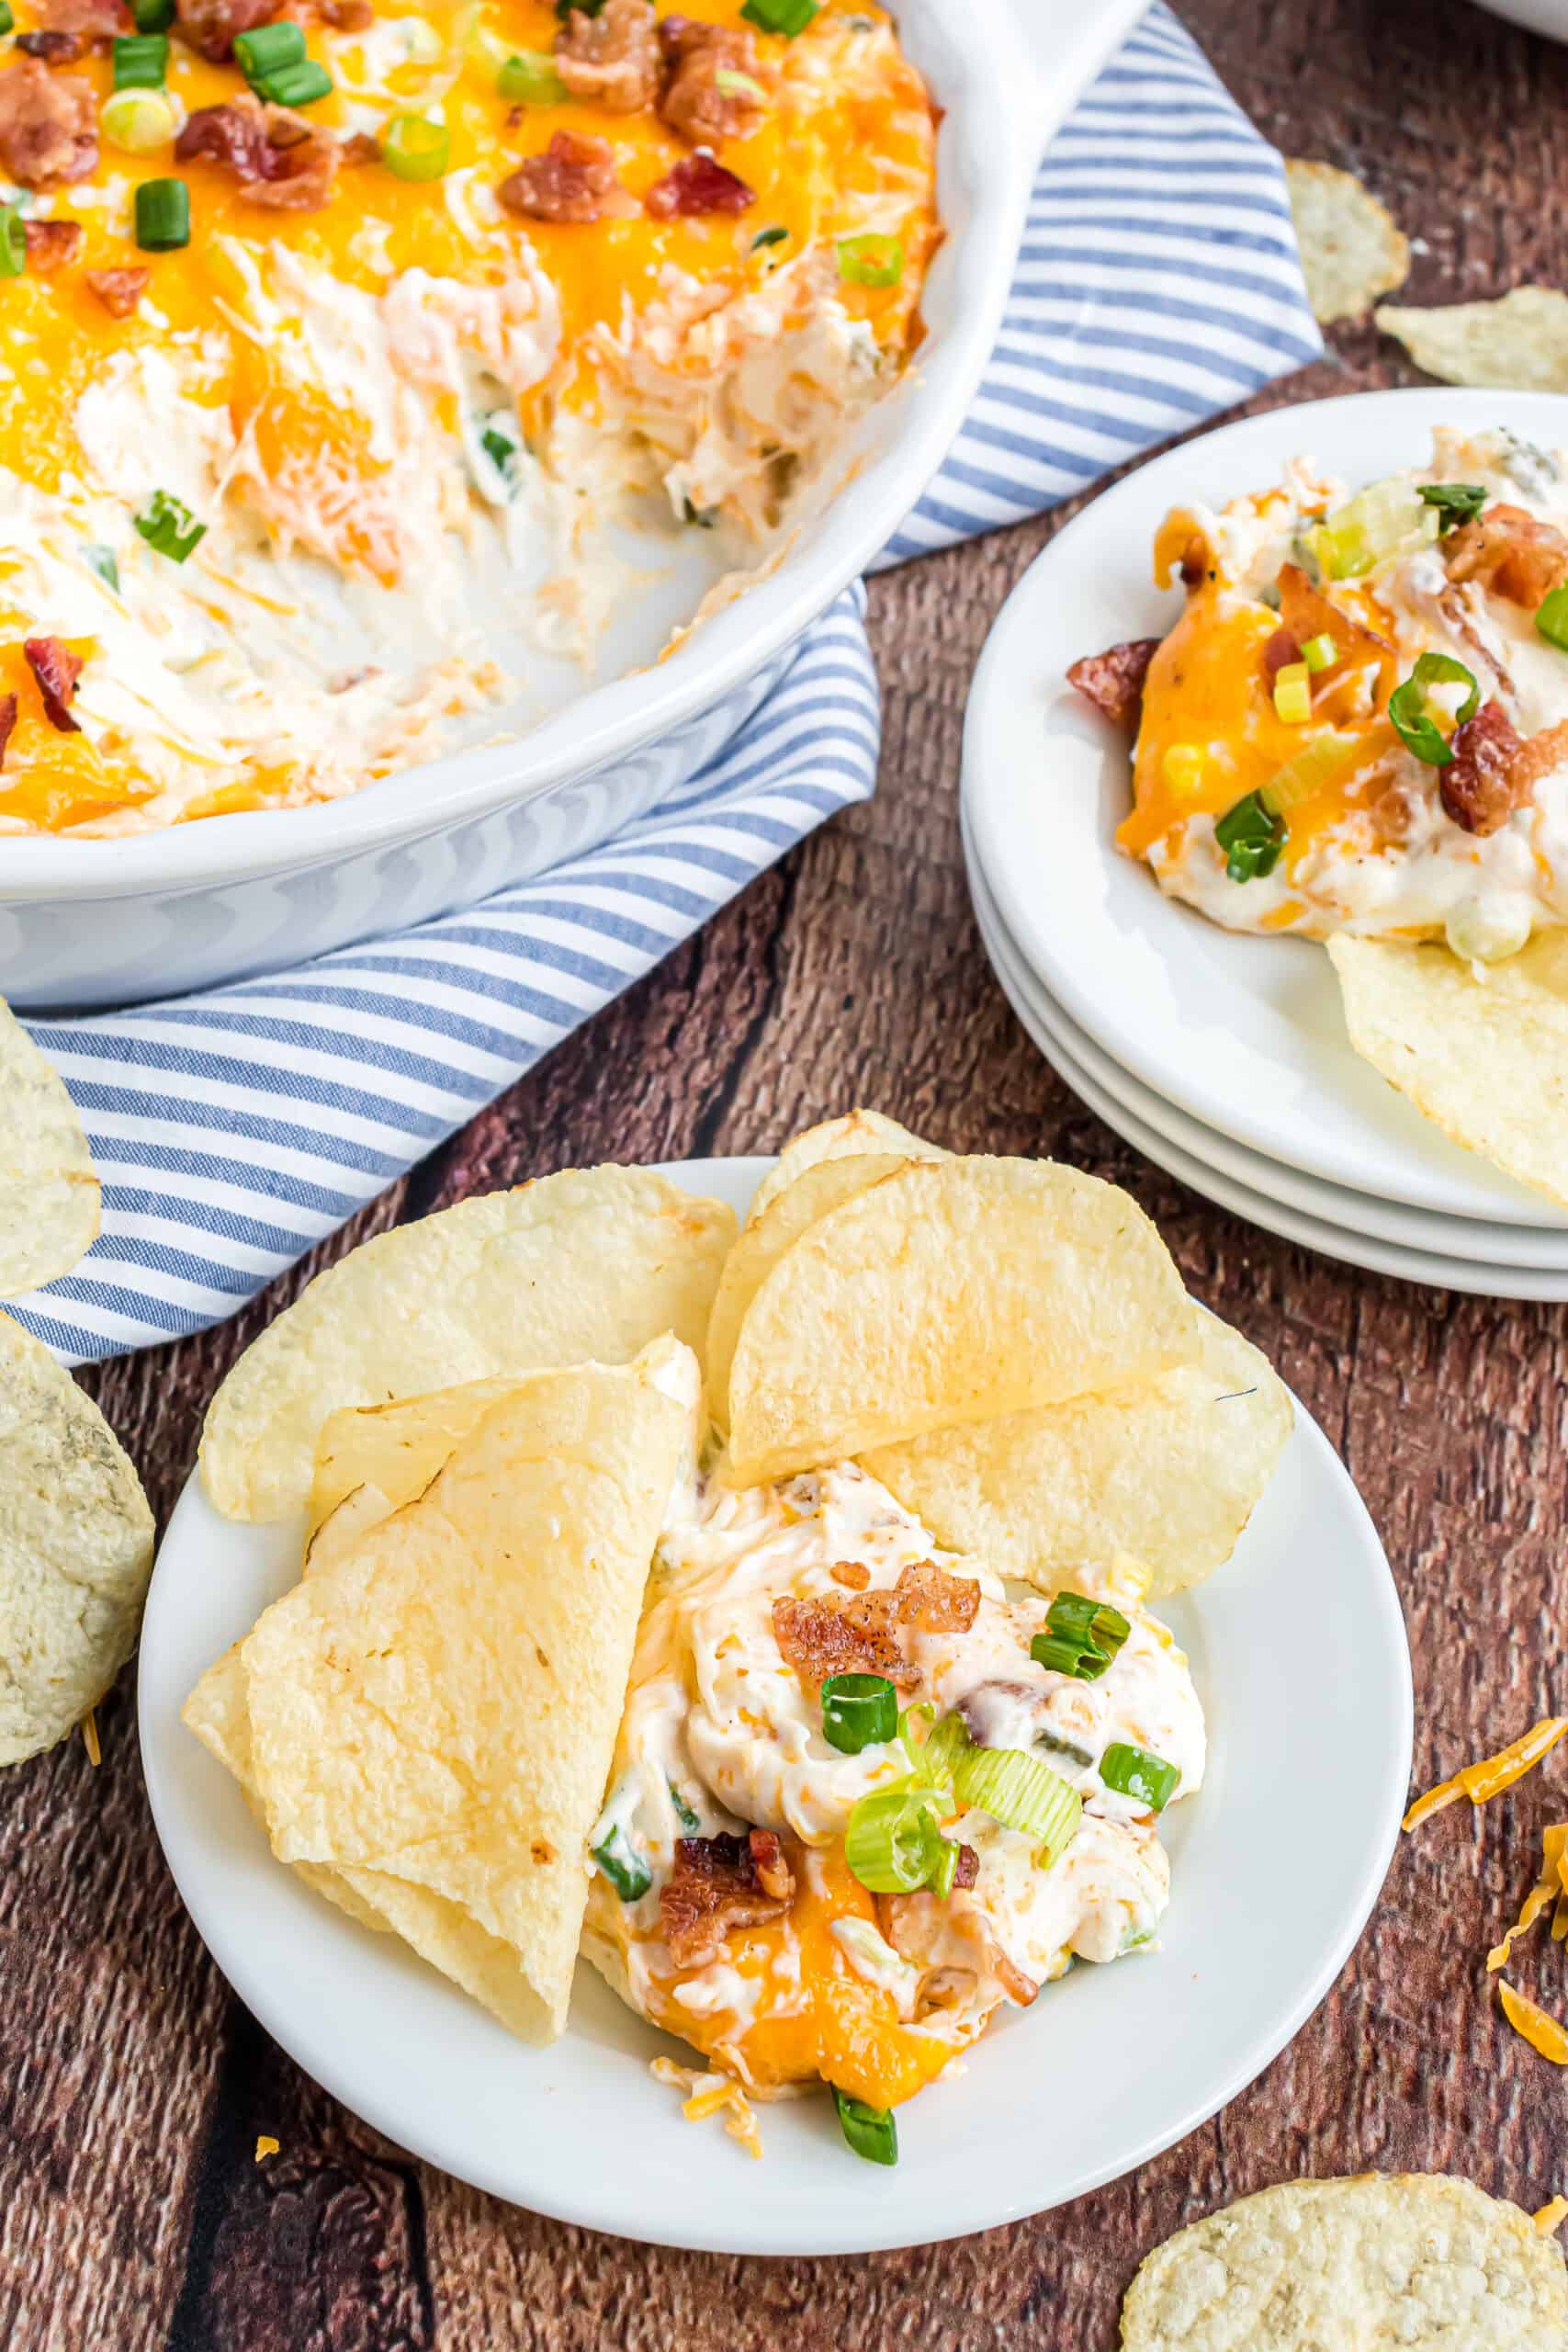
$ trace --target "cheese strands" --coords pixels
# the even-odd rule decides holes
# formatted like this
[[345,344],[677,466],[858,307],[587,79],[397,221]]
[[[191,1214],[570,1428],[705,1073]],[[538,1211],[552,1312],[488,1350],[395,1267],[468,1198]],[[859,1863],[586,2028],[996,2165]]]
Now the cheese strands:
[[1510,1787],[1538,1763],[1568,1730],[1568,1717],[1542,1719],[1518,1739],[1494,1755],[1468,1766],[1416,1800],[1405,1814],[1402,1826],[1406,1833],[1463,1795],[1478,1806]]

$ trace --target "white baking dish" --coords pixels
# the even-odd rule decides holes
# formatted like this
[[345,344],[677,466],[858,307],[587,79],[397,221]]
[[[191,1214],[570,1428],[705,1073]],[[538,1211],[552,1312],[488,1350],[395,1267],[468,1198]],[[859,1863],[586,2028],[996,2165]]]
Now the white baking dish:
[[291,811],[218,817],[129,840],[73,842],[15,836],[0,843],[0,995],[26,1008],[105,1006],[179,992],[299,960],[475,901],[604,839],[698,769],[771,689],[801,634],[885,545],[936,471],[959,428],[996,337],[1011,278],[1029,190],[1044,145],[1094,72],[1135,23],[1146,0],[897,0],[900,37],[945,111],[939,143],[939,201],[948,237],[930,274],[923,308],[930,334],[906,380],[863,421],[852,478],[783,562],[654,667],[596,688],[517,741],[469,751],[404,771],[344,800]]

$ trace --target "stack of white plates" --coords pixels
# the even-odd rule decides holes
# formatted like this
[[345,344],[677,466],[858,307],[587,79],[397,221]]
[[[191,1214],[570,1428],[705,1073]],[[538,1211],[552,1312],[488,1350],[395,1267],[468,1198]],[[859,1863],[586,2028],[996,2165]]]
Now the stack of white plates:
[[1116,851],[1113,831],[1130,805],[1129,754],[1066,684],[1068,663],[1117,641],[1164,633],[1179,611],[1179,596],[1151,586],[1150,548],[1156,524],[1174,503],[1218,504],[1274,480],[1284,459],[1305,454],[1354,486],[1426,458],[1434,424],[1476,431],[1500,423],[1546,447],[1568,445],[1568,399],[1441,390],[1373,394],[1310,404],[1247,420],[1168,453],[1108,492],[1055,538],[1020,584],[998,620],[977,673],[966,727],[963,796],[965,855],[977,919],[996,973],[1025,1028],[1070,1087],[1124,1139],[1201,1194],[1258,1226],[1341,1261],[1417,1282],[1503,1297],[1568,1300],[1568,1213],[1450,1141],[1351,1050],[1328,957],[1313,942],[1232,934],[1161,894],[1147,868]]

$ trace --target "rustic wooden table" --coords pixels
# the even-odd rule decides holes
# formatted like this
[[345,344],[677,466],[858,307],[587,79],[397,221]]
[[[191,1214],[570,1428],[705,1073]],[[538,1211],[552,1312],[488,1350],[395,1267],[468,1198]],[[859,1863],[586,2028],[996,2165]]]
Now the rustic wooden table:
[[[1551,1797],[1539,1778],[1480,1815],[1450,1811],[1399,1854],[1360,1947],[1298,2041],[1225,2112],[1137,2176],[1037,2221],[952,2245],[854,2260],[756,2262],[639,2248],[496,2205],[385,2143],[298,2073],[230,1994],[185,1917],[144,1803],[129,1674],[102,1712],[103,1769],[74,1741],[0,1783],[0,2339],[14,2352],[500,2352],[500,2346],[737,2352],[773,2345],[1110,2351],[1121,2294],[1141,2255],[1185,2220],[1280,2177],[1377,2166],[1460,2170],[1532,2208],[1568,2182],[1561,2079],[1498,2023],[1478,1958],[1527,1880]],[[233,1357],[324,1258],[396,1221],[566,1163],[766,1149],[808,1121],[864,1100],[956,1148],[1055,1153],[1127,1184],[1159,1222],[1193,1288],[1262,1343],[1337,1443],[1382,1532],[1403,1596],[1416,1671],[1416,1773],[1423,1785],[1563,1700],[1564,1319],[1557,1311],[1406,1288],[1302,1253],[1224,1216],[1152,1170],[1079,1107],[1016,1025],[985,961],[966,898],[954,805],[964,695],[991,617],[1063,514],[878,581],[871,609],[886,702],[886,757],[875,803],[828,827],[253,1309],[207,1338],[118,1363],[87,1379],[165,1513],[191,1464],[202,1408]],[[1285,151],[1349,165],[1384,197],[1416,243],[1413,299],[1461,300],[1568,274],[1568,56],[1452,0],[1181,0],[1182,13],[1246,108]],[[1411,379],[1398,354],[1369,327],[1335,334],[1335,356],[1269,396],[1289,400]],[[1258,1903],[1289,1855],[1258,1856]],[[282,2153],[253,2161],[263,2132]]]

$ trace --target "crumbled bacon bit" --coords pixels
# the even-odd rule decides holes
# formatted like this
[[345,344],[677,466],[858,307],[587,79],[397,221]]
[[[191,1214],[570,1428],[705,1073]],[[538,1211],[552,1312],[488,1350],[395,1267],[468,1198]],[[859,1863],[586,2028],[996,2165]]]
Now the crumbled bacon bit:
[[42,275],[55,272],[76,261],[85,240],[85,232],[80,223],[56,220],[25,221],[24,230],[28,268],[30,272]]
[[830,1568],[829,1573],[834,1580],[848,1589],[864,1590],[870,1582],[870,1569],[863,1564],[851,1562],[839,1562]]
[[1499,704],[1490,700],[1470,719],[1457,727],[1450,740],[1453,760],[1439,771],[1439,792],[1445,811],[1454,822],[1473,835],[1484,836],[1496,832],[1529,795],[1529,783],[1521,792],[1517,784],[1519,756],[1525,745]]
[[62,30],[43,29],[17,35],[16,44],[17,50],[51,66],[76,62],[85,54],[88,45],[79,34]]
[[741,179],[705,151],[680,161],[646,192],[645,207],[652,218],[696,217],[712,214],[738,214],[754,203],[754,191]]
[[1152,638],[1121,642],[1094,656],[1084,657],[1068,667],[1067,682],[1114,723],[1128,726],[1139,718],[1145,677],[1161,640]]
[[748,1835],[750,1855],[758,1881],[764,1894],[784,1903],[793,1901],[795,1890],[795,1877],[784,1855],[782,1841],[776,1833],[753,1827]]
[[175,0],[176,28],[189,45],[212,62],[223,62],[231,56],[234,38],[275,19],[278,13],[277,0]]
[[259,101],[248,92],[231,101],[194,111],[180,132],[174,148],[176,162],[207,158],[232,169],[248,201],[276,209],[315,209],[326,203],[341,158],[339,142],[291,110]]
[[588,223],[613,217],[630,218],[640,210],[636,198],[617,181],[612,148],[606,141],[557,130],[544,153],[528,159],[501,185],[497,192],[502,208],[516,215],[555,222]]
[[853,1672],[880,1674],[906,1690],[919,1687],[920,1672],[905,1656],[901,1637],[906,1627],[923,1633],[968,1630],[980,1599],[977,1581],[953,1577],[928,1561],[905,1567],[896,1587],[857,1591],[845,1600],[781,1598],[773,1604],[773,1629],[784,1660],[805,1682],[819,1684],[832,1675]]
[[[781,1842],[772,1833],[752,1831],[748,1838],[725,1833],[710,1838],[682,1838],[677,1841],[675,1867],[659,1894],[663,1937],[676,1965],[684,1968],[705,1964],[717,1955],[732,1929],[760,1925],[783,1915],[794,1892],[793,1875],[784,1861]],[[761,1874],[765,1869],[777,1885],[787,1880],[789,1894],[769,1892]],[[763,1859],[759,1860],[757,1843],[762,1841]]]
[[952,1885],[956,1889],[969,1889],[976,1883],[978,1872],[978,1856],[976,1850],[965,1844],[960,1844],[958,1859]]
[[991,1963],[993,1972],[1002,1985],[1010,2000],[1019,2007],[1030,2007],[1038,1996],[1040,1986],[1014,1964],[998,1943],[992,1948]]
[[608,0],[596,16],[571,9],[555,41],[555,58],[559,77],[573,97],[620,113],[635,113],[651,105],[658,93],[660,71],[660,51],[653,0]]
[[1532,610],[1568,576],[1568,537],[1517,507],[1505,503],[1494,505],[1450,535],[1442,546],[1450,580],[1461,582],[1474,581],[1506,599]]
[[670,127],[696,147],[713,147],[727,138],[748,135],[762,119],[769,93],[767,69],[761,64],[751,33],[672,15],[660,24],[660,40],[671,73],[660,106],[660,116]]
[[893,1593],[899,1622],[922,1633],[966,1631],[973,1625],[981,1592],[976,1579],[955,1577],[929,1561],[906,1566]]
[[373,135],[361,130],[350,135],[340,142],[341,160],[346,167],[378,163],[381,160],[382,151],[380,141]]
[[292,20],[303,24],[317,23],[335,30],[352,33],[366,30],[375,21],[375,11],[370,0],[284,0],[284,5],[276,11],[277,18]]
[[3,768],[6,749],[17,721],[18,706],[17,695],[11,693],[0,697],[0,768]]
[[125,318],[133,314],[152,278],[152,270],[144,266],[86,272],[85,280],[96,297],[114,318]]
[[98,158],[96,95],[91,83],[82,75],[53,75],[35,58],[26,58],[0,74],[0,166],[11,179],[35,191],[72,184],[90,175]]
[[85,659],[72,652],[57,637],[29,638],[24,641],[23,652],[40,691],[47,718],[59,732],[81,732],[78,723],[70,716],[70,707]]
[[50,62],[68,62],[83,55],[90,49],[106,47],[114,38],[132,35],[136,28],[133,16],[125,0],[37,0],[34,12],[39,22],[35,33],[17,37],[17,47]]
[[1263,654],[1263,666],[1268,678],[1272,682],[1282,668],[1297,663],[1301,659],[1301,648],[1293,633],[1282,627],[1274,630],[1265,644]]

